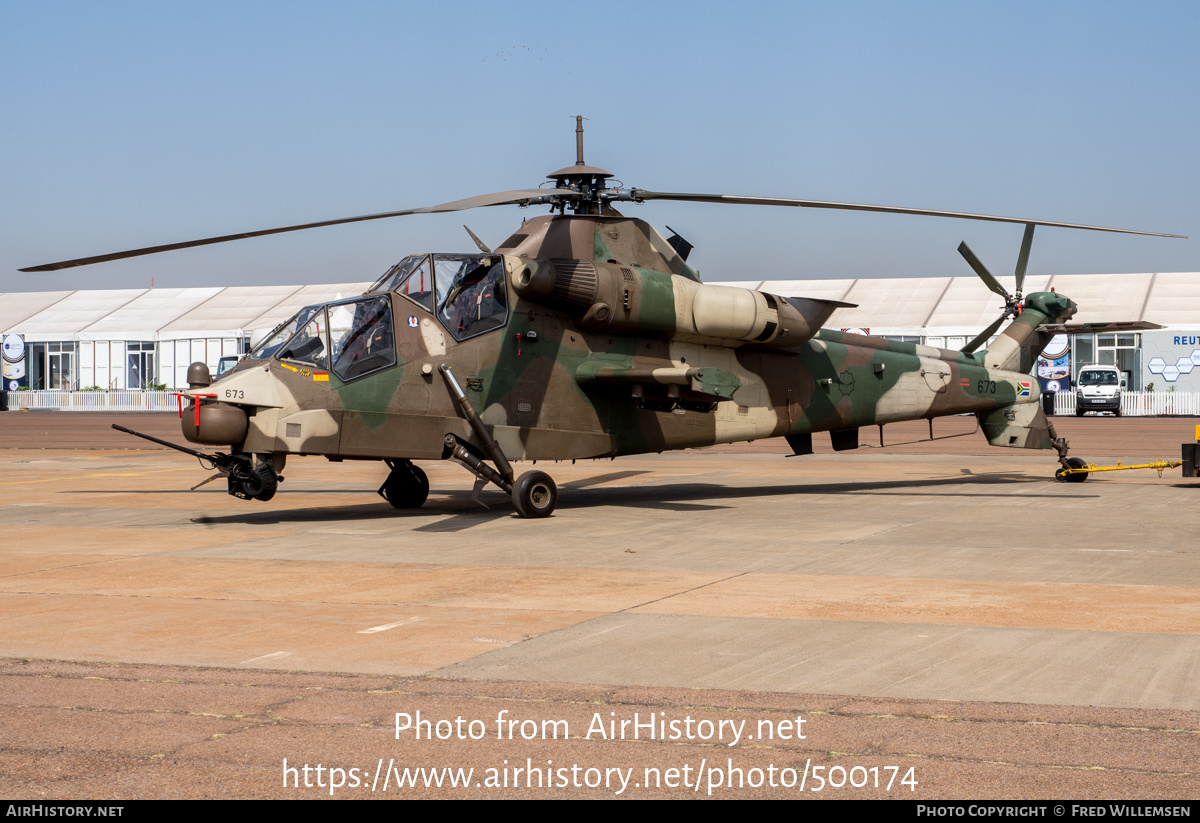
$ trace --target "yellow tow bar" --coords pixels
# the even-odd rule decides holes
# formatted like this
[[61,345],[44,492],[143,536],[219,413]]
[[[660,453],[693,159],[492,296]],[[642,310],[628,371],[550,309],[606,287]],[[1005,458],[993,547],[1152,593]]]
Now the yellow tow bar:
[[1200,424],[1195,427],[1195,443],[1182,443],[1182,461],[1157,460],[1149,463],[1125,466],[1118,461],[1117,465],[1112,467],[1104,467],[1089,463],[1078,457],[1065,458],[1063,465],[1055,471],[1055,478],[1061,482],[1083,483],[1091,473],[1139,469],[1151,469],[1157,471],[1160,479],[1166,469],[1184,466],[1184,477],[1200,477]]
[[1072,475],[1081,475],[1085,477],[1089,474],[1097,472],[1142,469],[1152,469],[1157,471],[1160,478],[1165,470],[1183,465],[1183,461],[1175,461],[1160,460],[1149,463],[1125,466],[1120,463],[1113,467],[1101,467],[1090,463],[1075,467],[1058,469],[1055,474],[1056,478],[1063,480]]

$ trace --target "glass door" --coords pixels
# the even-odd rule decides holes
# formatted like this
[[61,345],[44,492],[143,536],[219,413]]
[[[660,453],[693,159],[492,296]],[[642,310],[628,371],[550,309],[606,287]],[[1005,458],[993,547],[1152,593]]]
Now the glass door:
[[127,342],[127,375],[126,386],[131,389],[147,389],[155,383],[155,358],[153,342]]

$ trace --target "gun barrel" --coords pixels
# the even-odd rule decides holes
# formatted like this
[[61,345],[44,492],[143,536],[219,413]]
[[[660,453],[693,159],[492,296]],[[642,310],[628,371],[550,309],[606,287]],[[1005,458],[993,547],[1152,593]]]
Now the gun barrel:
[[190,455],[195,457],[202,458],[214,463],[219,463],[224,456],[220,454],[214,455],[205,453],[178,445],[146,434],[135,431],[117,424],[112,424],[112,428],[122,432],[130,434]]

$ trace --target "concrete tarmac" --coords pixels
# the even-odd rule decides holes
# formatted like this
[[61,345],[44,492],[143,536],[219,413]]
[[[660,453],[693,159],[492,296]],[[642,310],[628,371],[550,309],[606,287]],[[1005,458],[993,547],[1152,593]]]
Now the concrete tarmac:
[[[547,521],[520,520],[498,490],[471,499],[469,474],[452,463],[424,463],[433,491],[424,509],[399,513],[374,494],[386,471],[381,463],[292,459],[277,498],[265,504],[229,498],[221,481],[188,491],[207,475],[192,459],[110,430],[111,421],[181,442],[173,415],[0,414],[0,734],[0,795],[31,798],[280,797],[333,796],[540,797],[631,796],[993,798],[1195,798],[1200,792],[1196,752],[1200,750],[1200,481],[1146,470],[1098,474],[1081,484],[1056,483],[1048,455],[989,448],[968,417],[936,421],[932,444],[924,423],[888,426],[883,447],[833,455],[820,435],[817,454],[789,459],[782,441],[573,464],[538,464],[560,484],[560,506]],[[1075,454],[1105,465],[1171,458],[1194,436],[1195,419],[1055,418]],[[476,769],[466,787],[425,787],[416,767]],[[420,710],[434,740],[396,731],[395,716]]]

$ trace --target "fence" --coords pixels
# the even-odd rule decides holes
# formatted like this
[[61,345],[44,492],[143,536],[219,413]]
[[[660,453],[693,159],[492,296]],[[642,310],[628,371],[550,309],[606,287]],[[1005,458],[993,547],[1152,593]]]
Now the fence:
[[72,411],[177,411],[177,398],[169,391],[110,390],[106,391],[79,391],[31,390],[7,393],[7,408],[13,411],[22,409]]
[[[1194,392],[1122,392],[1121,411],[1123,415],[1134,416],[1200,416],[1200,393]],[[1054,398],[1054,414],[1063,416],[1074,415],[1076,411],[1076,392],[1057,392]]]

